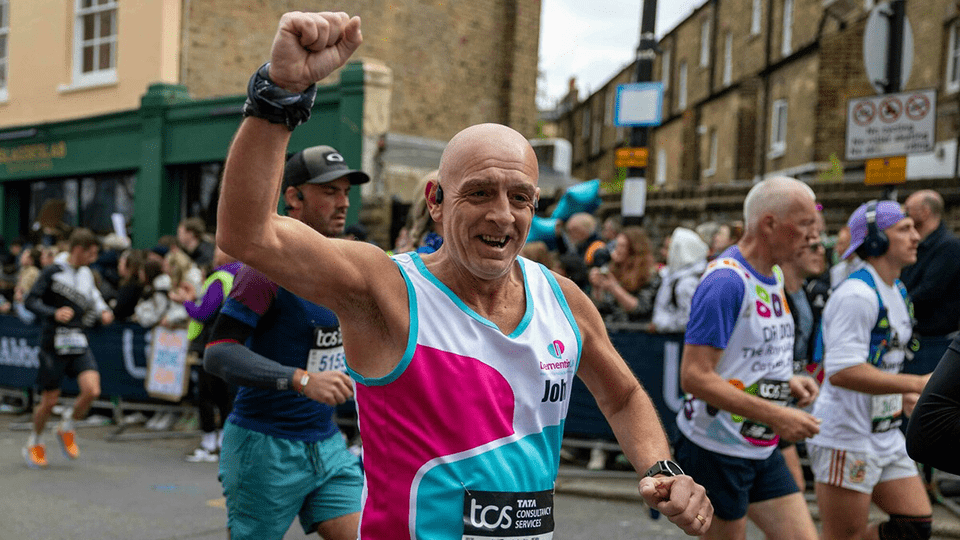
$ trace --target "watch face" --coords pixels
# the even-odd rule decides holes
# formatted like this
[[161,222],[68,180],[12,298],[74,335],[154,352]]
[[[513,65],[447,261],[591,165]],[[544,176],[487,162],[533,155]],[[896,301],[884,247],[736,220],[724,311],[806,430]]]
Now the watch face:
[[665,468],[669,471],[671,475],[676,476],[682,475],[684,474],[681,468],[675,463],[671,461],[664,461]]
[[674,476],[683,475],[684,473],[680,467],[676,463],[666,460],[658,462],[646,472],[645,476],[655,476],[659,474],[667,476]]

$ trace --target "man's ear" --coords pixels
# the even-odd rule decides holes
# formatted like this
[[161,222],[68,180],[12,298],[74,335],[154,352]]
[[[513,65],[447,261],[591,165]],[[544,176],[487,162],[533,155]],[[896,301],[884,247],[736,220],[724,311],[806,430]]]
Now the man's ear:
[[758,232],[768,236],[772,234],[778,220],[773,214],[766,214],[758,221]]
[[441,214],[442,203],[442,195],[440,195],[441,201],[438,201],[438,190],[440,190],[439,180],[431,180],[426,183],[424,191],[424,195],[427,205],[427,209],[434,221],[438,221]]
[[296,187],[292,186],[288,186],[283,193],[284,207],[287,213],[293,210],[298,209],[302,206],[302,194],[298,199],[297,194],[301,192]]
[[440,190],[439,182],[436,180],[431,180],[426,183],[425,187],[424,196],[427,202],[431,205],[438,205],[442,203],[442,194],[438,195],[438,190]]

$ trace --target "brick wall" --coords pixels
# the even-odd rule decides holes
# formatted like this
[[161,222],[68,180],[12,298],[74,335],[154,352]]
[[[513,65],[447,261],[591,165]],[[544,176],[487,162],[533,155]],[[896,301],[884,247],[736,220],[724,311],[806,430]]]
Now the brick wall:
[[484,0],[439,2],[423,0],[388,1],[378,0],[308,2],[288,0],[250,0],[240,9],[234,0],[207,0],[189,3],[184,15],[182,78],[194,97],[200,98],[243,93],[249,74],[267,58],[279,16],[289,10],[342,10],[362,17],[364,42],[356,57],[377,59],[392,69],[394,82],[391,104],[391,131],[445,140],[464,127],[481,122],[507,123],[528,136],[535,135],[536,121],[535,92],[539,34],[540,4],[538,0]]

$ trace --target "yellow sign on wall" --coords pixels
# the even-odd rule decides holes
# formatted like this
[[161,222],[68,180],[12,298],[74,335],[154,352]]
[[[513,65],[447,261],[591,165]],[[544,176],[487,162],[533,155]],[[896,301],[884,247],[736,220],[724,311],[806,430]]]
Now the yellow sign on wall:
[[615,155],[615,167],[646,167],[648,163],[648,148],[644,147],[628,147],[624,148],[617,148]]
[[877,185],[898,184],[906,182],[906,156],[899,156],[895,157],[891,157],[868,159],[865,163],[865,185]]

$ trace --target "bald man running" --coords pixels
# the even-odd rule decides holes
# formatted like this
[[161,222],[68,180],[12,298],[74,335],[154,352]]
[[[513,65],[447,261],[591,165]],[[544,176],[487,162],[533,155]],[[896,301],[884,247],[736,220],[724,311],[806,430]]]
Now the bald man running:
[[691,536],[708,529],[713,509],[702,488],[671,463],[669,446],[651,400],[614,349],[594,305],[573,283],[518,255],[529,230],[538,196],[536,156],[524,136],[504,126],[485,124],[465,129],[451,140],[442,156],[439,178],[426,187],[430,215],[444,230],[444,246],[430,255],[404,254],[392,259],[373,245],[327,238],[301,223],[275,214],[282,165],[291,130],[308,116],[311,86],[344,63],[362,42],[359,18],[340,13],[289,13],[282,17],[272,50],[271,63],[254,77],[246,114],[228,156],[219,210],[218,245],[303,298],[330,307],[339,317],[350,375],[358,382],[356,396],[364,450],[365,490],[360,539],[497,537],[549,537],[553,530],[553,496],[563,428],[573,376],[578,374],[593,394],[637,471],[649,471],[638,483],[643,498]]

